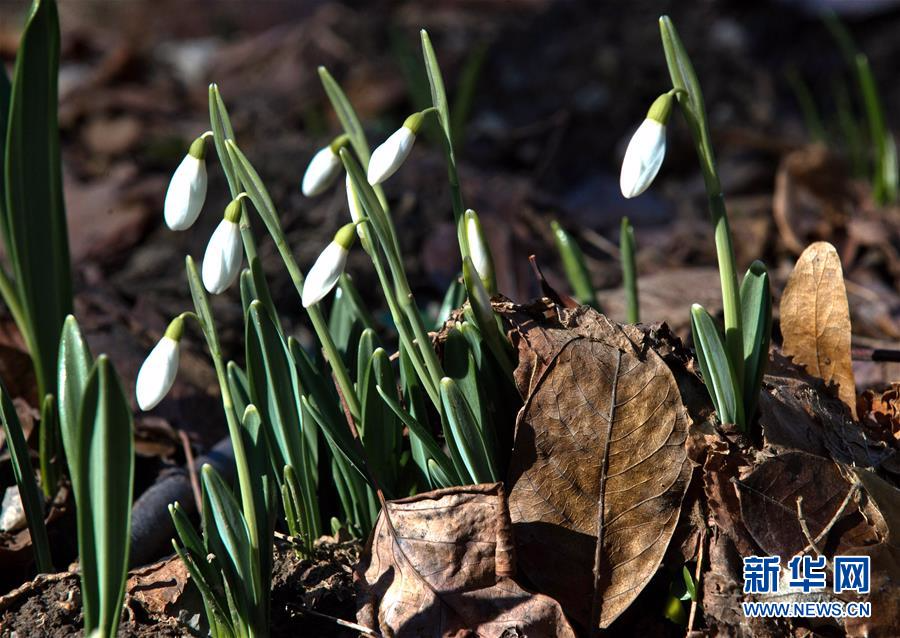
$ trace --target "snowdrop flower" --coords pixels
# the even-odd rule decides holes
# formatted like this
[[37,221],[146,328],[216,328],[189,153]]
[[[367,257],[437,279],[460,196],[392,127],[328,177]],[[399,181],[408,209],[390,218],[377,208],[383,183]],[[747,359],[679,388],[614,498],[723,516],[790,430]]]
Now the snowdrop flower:
[[166,224],[170,229],[178,231],[185,230],[192,226],[198,217],[206,197],[207,187],[207,174],[205,162],[205,155],[206,151],[205,140],[212,133],[204,133],[191,144],[189,151],[175,171],[169,184],[164,203],[164,219]]
[[306,197],[311,197],[321,194],[332,184],[337,177],[343,165],[339,155],[340,148],[348,141],[348,135],[342,135],[334,139],[331,144],[321,149],[314,155],[307,168],[302,181],[301,190]]
[[225,211],[223,219],[216,228],[211,237],[205,252],[202,264],[202,281],[207,291],[212,294],[220,294],[229,288],[238,276],[242,259],[242,246],[239,225],[242,209],[240,200],[247,195],[242,193],[229,204]]
[[163,337],[151,351],[140,368],[136,381],[135,394],[139,408],[144,411],[148,411],[155,407],[165,396],[173,385],[179,365],[179,347],[183,329],[183,318],[178,315],[169,325]]
[[490,249],[482,230],[479,218],[473,209],[468,209],[465,213],[465,231],[469,252],[473,265],[488,293],[492,294],[496,290],[494,265]]
[[654,180],[664,159],[666,144],[666,126],[674,97],[674,92],[668,92],[657,98],[649,110],[647,116],[630,140],[623,160],[620,177],[620,188],[624,197],[633,198],[644,192]]
[[348,254],[356,235],[355,228],[359,222],[352,222],[340,228],[335,235],[332,241],[319,256],[309,271],[304,284],[302,294],[302,306],[307,308],[319,302],[333,289],[344,270]]
[[407,118],[403,125],[378,147],[373,152],[369,161],[367,177],[370,184],[374,186],[383,182],[395,173],[409,155],[423,121],[425,112],[416,112]]

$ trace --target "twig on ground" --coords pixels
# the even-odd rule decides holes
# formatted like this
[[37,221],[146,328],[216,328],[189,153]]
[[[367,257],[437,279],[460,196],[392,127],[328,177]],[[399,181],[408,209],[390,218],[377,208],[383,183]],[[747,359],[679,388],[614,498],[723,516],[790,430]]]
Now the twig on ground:
[[694,577],[695,587],[695,595],[692,599],[690,609],[686,635],[690,635],[693,630],[693,628],[699,601],[701,588],[701,578],[702,568],[706,538],[706,528],[704,527],[701,532],[697,561]]
[[177,431],[183,447],[186,459],[188,475],[198,513],[202,511],[202,499],[200,486],[197,477],[195,462],[190,441],[186,432],[182,430]]
[[383,638],[380,633],[362,625],[313,610],[299,604],[287,603],[288,606],[296,610],[302,614],[306,614],[328,620],[340,626],[357,631],[365,635],[379,638]]

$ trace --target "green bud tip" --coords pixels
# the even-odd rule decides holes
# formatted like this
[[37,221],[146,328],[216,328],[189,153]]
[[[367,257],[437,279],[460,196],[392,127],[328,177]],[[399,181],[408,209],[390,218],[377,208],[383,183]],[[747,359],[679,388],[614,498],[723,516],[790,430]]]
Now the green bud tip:
[[247,194],[242,193],[229,203],[224,212],[224,219],[233,223],[239,223],[242,213],[241,201]]
[[421,111],[412,114],[404,120],[403,126],[407,128],[415,134],[418,134],[424,120],[425,111]]
[[208,134],[204,133],[193,141],[188,152],[191,156],[199,160],[204,160],[206,153],[206,145],[205,140]]
[[166,330],[164,336],[169,338],[177,342],[179,342],[182,336],[184,327],[184,321],[182,316],[177,316],[171,321]]
[[349,250],[353,244],[356,237],[355,229],[359,222],[351,222],[341,227],[336,233],[333,241],[343,247],[344,249]]
[[669,91],[659,96],[650,107],[647,114],[647,118],[655,121],[663,125],[667,124],[672,108],[673,101],[675,96],[674,91]]
[[349,136],[346,134],[341,134],[333,139],[329,146],[331,150],[335,155],[339,155],[341,149],[349,143]]

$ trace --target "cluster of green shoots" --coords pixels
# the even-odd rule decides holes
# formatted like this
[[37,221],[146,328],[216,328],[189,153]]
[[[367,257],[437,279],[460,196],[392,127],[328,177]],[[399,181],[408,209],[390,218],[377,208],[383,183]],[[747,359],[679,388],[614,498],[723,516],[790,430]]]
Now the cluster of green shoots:
[[103,637],[115,636],[121,613],[128,563],[134,467],[134,448],[131,409],[111,362],[105,355],[93,357],[72,315],[72,291],[66,221],[63,203],[57,115],[57,75],[59,59],[59,31],[57,11],[54,0],[35,0],[27,18],[11,83],[0,65],[0,139],[3,143],[0,177],[0,226],[12,272],[0,266],[0,292],[31,354],[41,410],[39,426],[40,484],[36,479],[26,438],[7,387],[0,380],[0,416],[32,542],[38,572],[52,572],[53,564],[45,522],[45,499],[54,497],[67,469],[75,503],[85,635]]
[[[234,490],[210,465],[202,468],[201,532],[177,502],[169,507],[178,537],[172,544],[201,591],[211,634],[216,637],[268,636],[273,542],[276,526],[287,529],[298,553],[307,553],[324,529],[319,497],[328,470],[339,497],[341,516],[331,520],[331,531],[344,528],[356,536],[368,535],[385,500],[422,490],[502,480],[511,443],[507,419],[521,403],[513,381],[514,355],[490,300],[497,291],[493,262],[477,213],[464,207],[458,180],[450,115],[443,81],[427,32],[421,31],[422,48],[432,105],[409,116],[397,131],[372,152],[360,121],[341,88],[323,67],[318,72],[343,130],[311,160],[302,183],[303,194],[316,197],[344,175],[349,217],[304,276],[283,231],[280,216],[257,171],[239,147],[217,86],[209,86],[209,130],[198,137],[172,177],[165,201],[165,221],[173,231],[190,229],[202,211],[207,189],[206,155],[211,140],[232,197],[207,247],[200,269],[189,255],[184,263],[194,308],[175,316],[139,371],[134,394],[141,409],[150,410],[162,401],[175,381],[185,329],[194,326],[205,339],[215,370],[238,472]],[[114,636],[120,616],[128,558],[134,462],[131,412],[114,370],[105,355],[94,360],[73,316],[65,217],[62,206],[56,109],[59,35],[54,1],[35,0],[22,41],[11,86],[0,72],[0,111],[8,111],[0,221],[14,275],[0,269],[0,290],[24,337],[34,362],[41,405],[41,484],[47,497],[53,494],[67,467],[75,498],[86,634]],[[725,322],[724,339],[710,315],[697,305],[692,311],[698,359],[720,419],[745,429],[752,415],[768,348],[771,308],[765,267],[755,262],[738,288],[730,235],[699,84],[672,24],[664,17],[660,24],[673,87],[656,101],[630,144],[622,169],[621,189],[627,198],[643,192],[654,179],[665,153],[665,125],[676,100],[694,136],[709,195],[721,273]],[[407,277],[399,240],[381,184],[400,168],[425,126],[440,141],[445,153],[461,261],[461,278],[451,283],[438,316],[428,319],[415,302]],[[40,571],[52,570],[43,513],[44,503],[11,398],[0,383],[0,412]],[[275,246],[316,335],[315,347],[307,350],[283,329],[264,274],[250,220],[256,214]],[[397,334],[396,356],[389,355],[344,265],[356,239],[371,261]],[[238,285],[246,332],[242,364],[224,358],[209,298]],[[596,306],[596,294],[576,243],[556,224],[553,232],[578,301]],[[633,228],[623,219],[621,247],[629,322],[639,321]],[[443,327],[440,345],[432,336]]]
[[[304,275],[286,239],[279,214],[258,173],[236,142],[226,107],[215,84],[209,90],[210,130],[197,138],[170,182],[165,209],[166,224],[175,231],[190,228],[200,213],[206,194],[206,144],[211,139],[233,198],[209,242],[200,271],[190,256],[185,261],[194,308],[175,317],[141,368],[135,388],[139,407],[152,410],[174,384],[181,340],[189,323],[205,337],[217,375],[237,468],[236,494],[210,466],[202,468],[202,534],[196,532],[179,503],[169,507],[179,536],[174,545],[201,591],[213,636],[267,635],[273,530],[281,517],[299,553],[308,552],[323,530],[319,502],[321,467],[328,466],[341,503],[342,518],[332,520],[332,532],[342,527],[359,536],[369,534],[384,500],[420,490],[501,480],[508,441],[499,441],[497,418],[514,412],[519,400],[512,379],[513,355],[489,300],[496,290],[493,262],[477,213],[462,206],[443,82],[428,35],[422,31],[422,48],[434,105],[409,116],[394,134],[372,152],[356,113],[340,87],[323,67],[321,81],[344,129],[312,158],[301,185],[306,196],[317,196],[344,176],[350,218]],[[406,274],[398,237],[381,184],[402,166],[422,128],[431,123],[446,152],[462,266],[462,283],[451,284],[440,316],[429,322],[415,301]],[[257,214],[274,244],[316,335],[316,347],[309,352],[283,329],[261,268],[250,215]],[[374,330],[375,323],[345,269],[347,256],[357,239],[373,265],[398,338],[396,365]],[[237,282],[245,319],[244,365],[223,359],[208,295],[227,291]],[[440,358],[432,335],[466,296],[469,302],[445,332]],[[446,447],[435,436],[432,423],[439,423]],[[322,306],[334,292],[329,314]],[[318,445],[323,435],[327,450]]]

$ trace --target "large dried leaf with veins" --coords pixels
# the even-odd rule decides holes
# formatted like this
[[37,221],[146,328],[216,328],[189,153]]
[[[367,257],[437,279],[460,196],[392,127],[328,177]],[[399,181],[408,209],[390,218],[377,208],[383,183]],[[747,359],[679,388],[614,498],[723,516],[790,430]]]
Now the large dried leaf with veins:
[[358,566],[358,621],[386,636],[428,638],[475,636],[490,638],[525,636],[532,638],[574,638],[574,633],[557,602],[545,596],[524,591],[513,579],[515,568],[509,512],[502,484],[446,488],[387,503],[388,521],[382,512]]
[[849,309],[840,259],[835,248],[827,242],[817,242],[806,248],[798,260],[785,288],[780,304],[780,318],[784,354],[806,367],[810,374],[838,386],[838,395],[855,417],[856,391],[851,356],[851,327]]
[[[633,602],[658,569],[676,526],[691,469],[684,447],[689,420],[672,373],[655,351],[631,340],[618,325],[586,307],[570,311],[547,307],[515,310],[505,314],[516,327],[520,362],[515,375],[525,403],[519,415],[510,472],[510,504],[521,568],[539,590],[559,600],[568,613],[582,623],[606,627]],[[596,563],[600,567],[596,580],[593,570]]]

